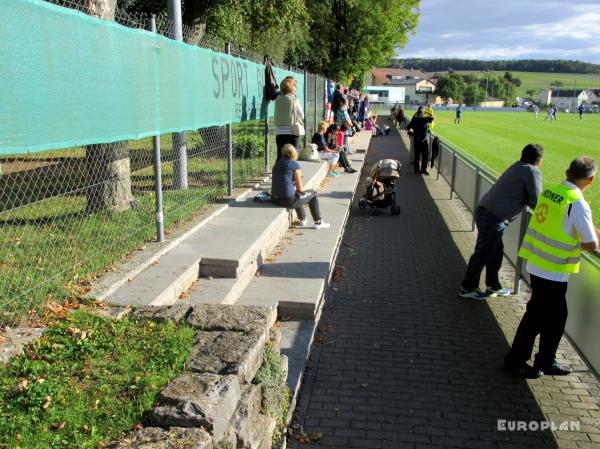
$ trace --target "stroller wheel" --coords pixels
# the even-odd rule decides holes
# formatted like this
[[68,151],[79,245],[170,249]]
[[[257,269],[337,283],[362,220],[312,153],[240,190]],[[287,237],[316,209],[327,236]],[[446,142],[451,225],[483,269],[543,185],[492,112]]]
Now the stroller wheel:
[[358,205],[359,209],[363,210],[366,209],[366,203],[364,199],[360,199]]
[[399,215],[401,211],[401,208],[398,206],[397,205],[393,205],[391,208],[390,213],[391,211],[391,215]]

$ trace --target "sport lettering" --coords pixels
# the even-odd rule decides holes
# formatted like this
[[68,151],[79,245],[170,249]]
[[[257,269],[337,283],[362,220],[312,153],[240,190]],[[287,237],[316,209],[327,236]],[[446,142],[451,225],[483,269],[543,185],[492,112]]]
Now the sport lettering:
[[564,198],[562,195],[558,194],[547,189],[542,194],[542,196],[560,205]]

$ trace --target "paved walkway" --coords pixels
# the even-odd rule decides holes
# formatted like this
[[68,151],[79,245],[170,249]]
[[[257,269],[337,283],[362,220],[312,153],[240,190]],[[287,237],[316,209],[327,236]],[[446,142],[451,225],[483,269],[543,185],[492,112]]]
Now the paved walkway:
[[[353,206],[337,263],[342,276],[329,292],[309,368],[297,410],[298,420],[305,433],[320,432],[323,437],[314,445],[288,443],[291,448],[496,448],[500,449],[551,448],[600,448],[600,382],[563,338],[558,361],[572,365],[577,372],[567,377],[546,377],[528,381],[505,374],[500,368],[524,309],[524,301],[529,295],[478,302],[458,298],[457,291],[474,244],[470,215],[458,200],[449,200],[449,189],[443,180],[436,181],[435,170],[430,177],[413,176],[406,148],[394,130],[392,135],[373,139],[368,157],[370,162],[389,157],[401,159],[405,173],[397,186],[402,212],[398,218],[384,214],[372,218]],[[580,431],[499,431],[498,420],[519,421],[553,421],[556,426],[573,421]],[[507,286],[513,285],[511,269],[506,261],[502,276]]]

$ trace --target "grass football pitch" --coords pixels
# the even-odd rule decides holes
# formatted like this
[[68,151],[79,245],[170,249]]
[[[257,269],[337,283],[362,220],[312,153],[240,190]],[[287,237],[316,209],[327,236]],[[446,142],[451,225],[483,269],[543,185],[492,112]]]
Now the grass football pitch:
[[[521,112],[497,112],[475,111],[464,108],[460,125],[454,125],[454,111],[436,111],[434,133],[496,176],[502,173],[507,167],[520,158],[521,149],[528,143],[538,143],[544,147],[544,157],[541,168],[544,187],[563,181],[565,172],[571,160],[580,155],[585,155],[593,157],[600,162],[600,114],[586,114],[581,122],[577,114],[558,113],[556,123],[544,120],[545,114],[541,111],[536,122],[533,113]],[[587,200],[591,205],[595,224],[600,227],[600,181],[598,178],[584,194]]]

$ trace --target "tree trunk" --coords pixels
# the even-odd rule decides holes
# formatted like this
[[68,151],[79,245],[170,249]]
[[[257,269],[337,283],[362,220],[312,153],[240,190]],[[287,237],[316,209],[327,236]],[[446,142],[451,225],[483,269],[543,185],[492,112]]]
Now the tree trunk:
[[[87,146],[85,159],[87,179],[89,184],[87,191],[87,211],[121,211],[129,209],[134,201],[131,189],[130,162],[128,145],[126,141],[122,141],[109,144],[100,144]],[[114,21],[117,0],[88,0],[88,13],[100,19]]]
[[86,149],[86,169],[89,186],[87,190],[87,211],[95,211],[106,210],[119,212],[130,208],[133,202],[133,197],[131,191],[130,162],[127,142],[123,141],[108,144],[89,145]]

